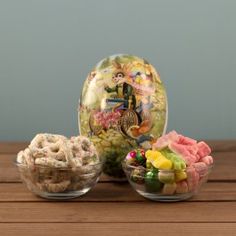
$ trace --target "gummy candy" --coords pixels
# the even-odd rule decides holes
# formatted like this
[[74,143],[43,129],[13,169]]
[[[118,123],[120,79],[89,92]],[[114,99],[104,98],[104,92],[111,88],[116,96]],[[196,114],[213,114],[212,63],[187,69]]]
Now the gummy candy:
[[145,178],[146,190],[149,192],[159,192],[161,189],[163,185],[158,179],[158,172],[157,170],[154,170],[150,171],[145,174]]
[[146,152],[146,157],[152,164],[155,168],[166,170],[170,170],[172,167],[172,162],[166,158],[166,157],[161,154],[161,152],[149,150],[147,151]]
[[166,195],[173,195],[175,193],[177,185],[175,184],[177,183],[168,183],[164,185],[162,191],[163,194]]
[[183,159],[178,155],[172,152],[168,149],[165,149],[161,151],[162,154],[173,163],[173,167],[171,167],[175,170],[181,170],[186,168],[186,165]]
[[158,177],[160,181],[160,182],[165,183],[174,183],[175,181],[175,175],[173,171],[161,171],[158,173]]
[[176,182],[177,182],[187,179],[187,175],[185,171],[183,170],[179,171],[176,171],[175,174],[175,178]]

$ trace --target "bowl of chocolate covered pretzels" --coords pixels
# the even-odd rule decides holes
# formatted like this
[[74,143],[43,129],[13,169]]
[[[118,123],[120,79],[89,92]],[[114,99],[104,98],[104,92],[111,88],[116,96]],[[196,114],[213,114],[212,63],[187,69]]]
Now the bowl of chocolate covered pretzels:
[[50,199],[68,199],[80,196],[88,192],[97,182],[102,171],[102,163],[92,142],[87,138],[82,136],[72,137],[68,140],[65,136],[45,133],[36,135],[27,148],[19,152],[16,159],[16,163],[22,180],[30,191],[39,196]]
[[213,165],[213,159],[210,155],[211,151],[210,147],[203,141],[199,142],[193,139],[181,135],[174,131],[173,131],[159,138],[153,144],[151,150],[136,149],[128,153],[122,164],[125,173],[132,187],[141,195],[151,200],[158,201],[179,201],[187,199],[198,193],[202,184],[206,182]]

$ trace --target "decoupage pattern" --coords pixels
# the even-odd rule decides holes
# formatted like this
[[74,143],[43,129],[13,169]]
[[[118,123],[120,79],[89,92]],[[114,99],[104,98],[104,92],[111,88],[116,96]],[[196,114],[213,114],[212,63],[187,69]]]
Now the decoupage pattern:
[[134,56],[129,55],[119,54],[107,58],[98,63],[88,76],[84,84],[79,107],[79,125],[81,134],[89,136],[94,143],[100,155],[106,159],[104,169],[105,173],[118,177],[123,176],[120,162],[125,156],[128,151],[139,146],[145,149],[150,148],[151,143],[165,131],[167,120],[167,100],[165,90],[158,74],[152,65],[145,60]]

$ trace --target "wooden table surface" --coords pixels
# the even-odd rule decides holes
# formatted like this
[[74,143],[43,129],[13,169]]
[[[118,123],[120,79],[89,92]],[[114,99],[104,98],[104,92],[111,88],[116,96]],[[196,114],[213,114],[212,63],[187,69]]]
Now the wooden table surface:
[[200,193],[188,201],[175,203],[161,203],[149,201],[140,196],[126,183],[112,181],[105,177],[101,177],[100,182],[88,193],[84,196],[70,201],[50,201],[35,196],[29,192],[21,182],[16,168],[13,163],[16,153],[27,145],[26,143],[0,143],[0,236],[23,235],[31,235],[29,236],[41,235],[45,236],[64,235],[68,236],[73,235],[79,236],[84,235],[130,235],[134,236],[139,235],[198,235],[202,236],[211,234],[215,236],[230,235],[236,235],[236,141],[209,141],[210,146],[213,148],[215,161],[215,165],[208,182],[203,187]]

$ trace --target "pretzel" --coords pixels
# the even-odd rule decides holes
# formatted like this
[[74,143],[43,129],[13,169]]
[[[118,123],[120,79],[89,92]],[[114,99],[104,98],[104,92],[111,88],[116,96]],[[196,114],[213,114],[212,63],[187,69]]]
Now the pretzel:
[[75,137],[71,137],[70,142],[70,146],[72,151],[73,157],[73,162],[77,167],[80,166],[78,163],[84,165],[90,164],[94,164],[98,162],[99,161],[98,158],[93,158],[98,156],[95,146],[92,143],[88,138],[82,136],[79,136]]
[[67,141],[66,137],[61,135],[45,134],[38,134],[31,142],[29,146],[30,151],[31,151],[34,158],[49,157],[49,156],[59,161],[68,161],[68,155],[72,155],[68,151],[65,144]]
[[38,158],[35,160],[35,164],[49,167],[56,168],[64,168],[68,167],[68,163],[63,161],[59,161],[55,159],[54,159],[51,157],[41,157],[43,158]]
[[17,162],[22,164],[26,164],[28,167],[32,167],[34,164],[34,160],[32,156],[29,148],[27,148],[23,151],[20,151],[17,156]]
[[44,133],[46,134],[37,134],[30,144],[29,147],[24,150],[19,152],[17,156],[17,162],[23,165],[20,170],[23,177],[28,186],[33,184],[29,184],[29,180],[42,191],[54,193],[81,189],[96,179],[99,172],[99,166],[93,165],[99,163],[98,155],[92,142],[86,137],[79,136],[68,139],[64,136]]
[[66,180],[67,181],[63,181],[59,183],[53,183],[49,180],[47,180],[42,183],[38,183],[37,185],[42,191],[46,191],[54,193],[61,192],[65,191],[69,185],[70,183],[70,181]]

